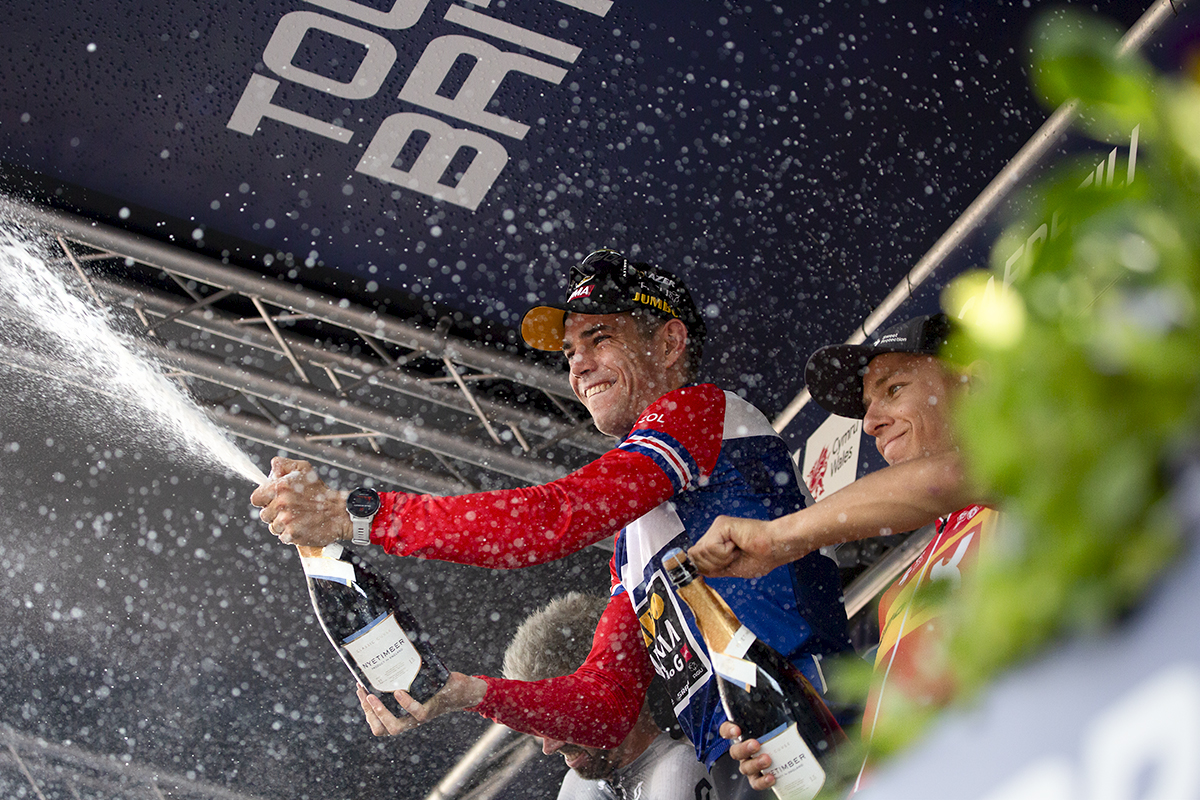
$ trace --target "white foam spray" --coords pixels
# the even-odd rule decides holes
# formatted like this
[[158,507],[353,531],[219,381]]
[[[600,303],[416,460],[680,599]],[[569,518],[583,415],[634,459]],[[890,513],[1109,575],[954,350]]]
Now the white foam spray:
[[[130,339],[112,327],[102,310],[74,295],[63,280],[38,254],[30,238],[10,229],[0,229],[0,302],[5,318],[0,339],[13,346],[53,355],[53,362],[64,366],[63,382],[86,373],[90,387],[129,409],[129,414],[113,423],[129,426],[146,438],[163,444],[165,448],[229,470],[258,484],[265,480],[264,474],[153,360],[135,352]],[[56,376],[43,374],[41,380],[54,380]]]

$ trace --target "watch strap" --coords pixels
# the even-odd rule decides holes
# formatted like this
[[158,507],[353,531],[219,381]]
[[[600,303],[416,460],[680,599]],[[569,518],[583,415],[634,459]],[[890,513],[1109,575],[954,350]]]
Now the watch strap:
[[370,545],[370,535],[371,525],[381,506],[380,496],[374,489],[360,486],[350,491],[346,497],[346,509],[352,524],[352,543],[358,545]]
[[370,530],[374,515],[370,517],[351,517],[353,535],[351,540],[353,544],[360,545],[366,545],[370,544]]

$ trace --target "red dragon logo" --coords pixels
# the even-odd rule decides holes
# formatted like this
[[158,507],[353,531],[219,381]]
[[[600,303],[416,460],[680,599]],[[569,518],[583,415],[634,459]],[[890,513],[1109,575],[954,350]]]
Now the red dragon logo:
[[819,499],[824,493],[824,487],[823,483],[827,472],[829,451],[828,446],[821,449],[821,451],[805,479],[812,494],[814,499]]

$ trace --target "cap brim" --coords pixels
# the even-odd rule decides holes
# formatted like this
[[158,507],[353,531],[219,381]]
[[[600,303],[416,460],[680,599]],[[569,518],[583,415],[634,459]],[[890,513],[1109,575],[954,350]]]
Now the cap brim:
[[522,336],[527,345],[535,349],[546,351],[561,351],[563,342],[565,310],[548,306],[538,306],[529,310],[522,319],[521,328]]
[[879,352],[866,345],[843,345],[825,346],[812,354],[805,367],[805,381],[813,400],[828,412],[845,417],[862,419],[865,415],[863,400],[863,376],[870,361]]

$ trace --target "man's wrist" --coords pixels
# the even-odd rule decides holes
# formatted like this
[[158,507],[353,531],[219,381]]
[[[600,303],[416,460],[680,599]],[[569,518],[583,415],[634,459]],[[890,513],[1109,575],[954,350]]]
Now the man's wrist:
[[782,566],[808,554],[813,548],[801,538],[788,516],[773,519],[767,522],[767,534],[771,544],[770,551],[775,566]]
[[352,525],[346,511],[346,500],[349,492],[338,490],[335,495],[335,502],[331,519],[331,525],[335,541],[349,540],[352,536]]
[[469,711],[473,710],[483,702],[489,689],[489,684],[480,676],[469,676],[461,673],[451,672],[451,680],[455,685],[455,697],[462,710]]

